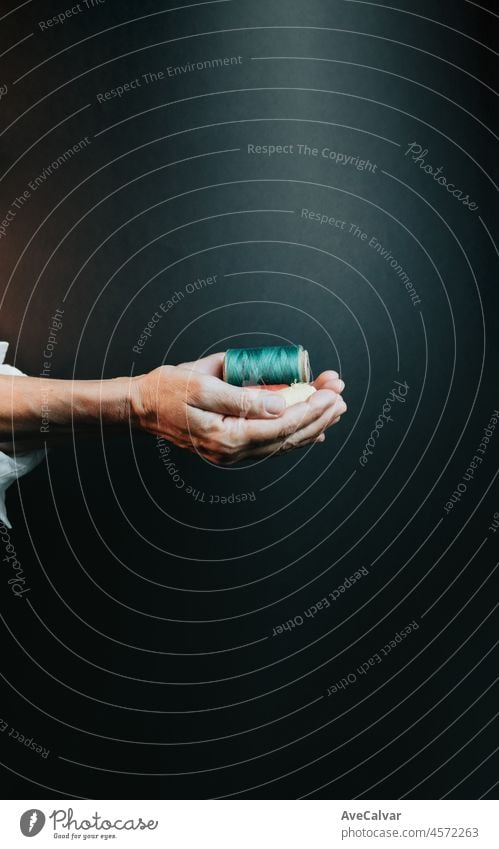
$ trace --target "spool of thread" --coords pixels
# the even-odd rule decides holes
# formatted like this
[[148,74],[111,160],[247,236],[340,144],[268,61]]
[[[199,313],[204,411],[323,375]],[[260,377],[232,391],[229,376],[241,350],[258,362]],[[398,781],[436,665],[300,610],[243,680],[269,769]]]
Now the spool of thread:
[[263,385],[267,386],[290,385],[297,382],[302,383],[310,383],[310,365],[308,353],[301,345],[243,348],[228,349],[225,354],[223,370],[223,378],[225,382],[236,386]]

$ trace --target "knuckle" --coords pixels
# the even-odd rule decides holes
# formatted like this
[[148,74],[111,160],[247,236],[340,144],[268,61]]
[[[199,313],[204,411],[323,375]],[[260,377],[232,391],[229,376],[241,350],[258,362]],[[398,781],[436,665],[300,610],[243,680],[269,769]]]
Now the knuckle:
[[231,418],[225,421],[224,427],[220,435],[220,442],[227,448],[236,450],[247,441],[245,433],[246,424],[244,418]]
[[207,420],[203,422],[203,430],[206,436],[210,438],[214,441],[218,441],[222,436],[224,432],[224,428],[222,419],[217,418],[208,418],[207,416]]

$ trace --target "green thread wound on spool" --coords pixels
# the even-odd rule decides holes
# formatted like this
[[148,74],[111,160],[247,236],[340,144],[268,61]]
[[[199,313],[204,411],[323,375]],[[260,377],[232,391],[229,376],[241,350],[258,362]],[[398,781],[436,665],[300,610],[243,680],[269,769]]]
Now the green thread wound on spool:
[[230,384],[239,386],[265,384],[291,384],[295,382],[308,382],[310,378],[310,372],[308,354],[301,345],[290,345],[288,346],[260,347],[233,349],[228,349],[225,356],[224,367],[224,380]]

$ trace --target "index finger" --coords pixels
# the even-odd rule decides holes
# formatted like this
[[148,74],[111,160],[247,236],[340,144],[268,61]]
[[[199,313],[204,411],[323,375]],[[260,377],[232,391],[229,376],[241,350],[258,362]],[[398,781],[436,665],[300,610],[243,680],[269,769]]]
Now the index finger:
[[195,361],[187,362],[179,364],[179,368],[185,369],[199,373],[209,374],[221,378],[223,370],[223,363],[225,355],[225,352],[217,352]]

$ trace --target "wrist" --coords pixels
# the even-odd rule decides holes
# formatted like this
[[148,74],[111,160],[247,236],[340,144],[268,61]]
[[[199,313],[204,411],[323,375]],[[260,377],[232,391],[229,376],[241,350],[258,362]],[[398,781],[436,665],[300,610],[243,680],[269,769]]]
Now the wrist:
[[168,386],[165,382],[175,367],[166,365],[157,368],[151,372],[128,379],[128,389],[127,393],[128,403],[128,417],[133,427],[138,429],[149,430],[157,425],[158,417],[158,410],[160,397],[164,396]]
[[125,430],[136,427],[137,423],[133,398],[136,392],[137,377],[120,377],[104,380],[96,384],[95,388],[85,381],[81,383],[81,388],[75,393],[74,414],[76,418],[83,422],[88,414],[91,420],[101,423],[108,430]]
[[126,399],[122,408],[122,412],[129,422],[133,429],[142,429],[146,414],[145,395],[145,386],[147,375],[139,375],[134,377],[127,379],[126,393],[125,394]]

